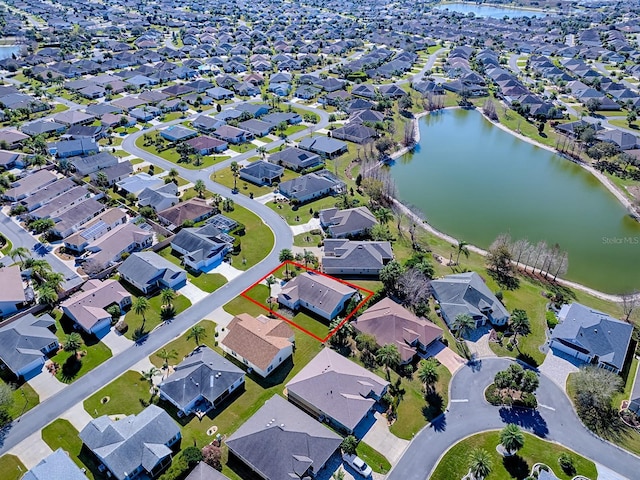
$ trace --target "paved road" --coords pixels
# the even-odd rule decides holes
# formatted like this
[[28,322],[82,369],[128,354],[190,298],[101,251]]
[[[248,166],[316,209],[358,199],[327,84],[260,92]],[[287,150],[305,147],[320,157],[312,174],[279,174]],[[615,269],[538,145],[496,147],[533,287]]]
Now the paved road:
[[539,410],[533,411],[494,407],[484,400],[484,388],[491,383],[496,372],[507,367],[511,362],[506,359],[481,359],[475,367],[467,365],[458,371],[451,382],[449,410],[429,427],[422,430],[413,440],[401,459],[388,476],[386,480],[423,480],[429,477],[442,455],[453,445],[465,437],[484,430],[503,428],[506,423],[514,423],[544,439],[557,442],[631,479],[638,478],[637,472],[640,458],[608,443],[595,436],[584,427],[577,417],[569,400],[562,390],[543,374],[540,378],[540,387],[536,395],[539,403]]
[[[43,247],[35,251],[34,246],[38,243],[29,233],[24,230],[5,214],[0,211],[0,229],[5,236],[12,242],[13,248],[24,247],[31,253],[32,257],[46,260],[51,266],[54,271],[62,273],[65,278],[65,282],[63,286],[66,290],[82,282],[81,277],[58,258],[52,251],[53,246]],[[4,257],[0,262],[5,265],[14,263],[10,257]]]

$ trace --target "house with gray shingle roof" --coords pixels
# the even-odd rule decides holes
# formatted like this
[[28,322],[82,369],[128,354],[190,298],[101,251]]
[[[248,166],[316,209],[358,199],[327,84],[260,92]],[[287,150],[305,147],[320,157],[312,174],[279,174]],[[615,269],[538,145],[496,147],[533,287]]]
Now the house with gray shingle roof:
[[459,274],[449,275],[431,282],[433,294],[441,308],[441,314],[450,329],[459,314],[469,314],[474,320],[477,327],[483,325],[488,321],[495,325],[505,325],[510,317],[507,310],[486,285],[481,277],[476,272],[468,272]]
[[344,283],[325,275],[308,271],[298,275],[283,286],[278,296],[278,303],[294,311],[303,308],[313,312],[330,321],[342,312],[351,298],[357,295],[358,291]]
[[24,475],[21,480],[51,480],[55,479],[74,480],[88,480],[83,472],[74,462],[66,451],[61,448],[59,448],[41,461]]
[[342,238],[361,235],[365,233],[378,223],[374,215],[370,212],[368,208],[363,206],[349,209],[340,210],[337,208],[330,208],[319,211],[320,224],[328,233],[332,238]]
[[37,318],[32,314],[27,314],[17,320],[0,327],[0,362],[18,377],[24,377],[34,373],[38,373],[44,364],[47,355],[59,348],[59,342],[53,330],[55,326],[55,321],[48,313]]
[[335,428],[348,434],[352,434],[361,421],[371,413],[376,404],[386,392],[389,383],[378,376],[329,348],[324,348],[286,385],[287,395],[290,402],[316,418],[327,421]]
[[342,438],[314,419],[276,394],[264,404],[261,408],[227,439],[226,443],[231,458],[235,458],[250,468],[257,478],[265,480],[281,480],[289,478],[306,478],[311,472],[316,476],[321,474],[325,464],[339,448]]
[[386,241],[356,241],[345,239],[325,239],[323,254],[321,261],[321,268],[324,273],[335,275],[354,275],[377,276],[385,265],[394,258],[390,242]]
[[256,161],[258,162],[253,162],[242,168],[239,171],[240,178],[258,185],[271,185],[278,182],[278,184],[284,171],[284,167],[264,161]]
[[26,300],[20,267],[17,264],[12,266],[4,266],[0,267],[0,284],[2,287],[0,290],[0,316],[7,316],[17,311],[19,306],[21,306]]
[[344,187],[344,183],[328,175],[323,174],[324,171],[311,173],[283,182],[279,186],[280,193],[289,198],[302,203],[328,195],[341,192]]
[[201,461],[189,474],[184,480],[230,480],[226,476],[207,464]]
[[317,154],[294,147],[289,147],[274,153],[269,156],[269,162],[278,164],[295,171],[299,171],[305,169],[315,167],[324,163],[321,157]]
[[185,265],[195,270],[207,271],[221,263],[224,257],[229,251],[234,240],[231,236],[225,234],[212,225],[204,225],[203,227],[197,228],[184,228],[174,236],[171,242],[172,249],[181,254]]
[[130,480],[142,474],[154,477],[171,464],[172,448],[181,438],[180,428],[164,410],[155,405],[150,405],[137,415],[130,415],[118,420],[113,420],[107,415],[94,419],[80,432],[79,437],[95,456],[117,480]]
[[183,414],[188,415],[196,411],[205,413],[220,406],[233,392],[243,386],[245,374],[243,370],[206,346],[199,346],[175,367],[174,373],[168,376],[159,386],[161,398],[170,402]]
[[184,270],[154,252],[136,252],[129,256],[118,268],[121,278],[128,282],[144,293],[147,294],[159,288],[168,288],[176,290],[185,285],[187,278]]
[[582,361],[619,373],[623,368],[631,340],[633,325],[613,318],[606,314],[577,303],[573,303],[563,306],[558,315],[560,322],[553,330],[551,336],[550,347],[570,355]]
[[327,158],[334,158],[348,151],[348,146],[345,142],[324,136],[317,136],[313,137],[309,137],[302,139],[299,143],[300,148],[310,151]]

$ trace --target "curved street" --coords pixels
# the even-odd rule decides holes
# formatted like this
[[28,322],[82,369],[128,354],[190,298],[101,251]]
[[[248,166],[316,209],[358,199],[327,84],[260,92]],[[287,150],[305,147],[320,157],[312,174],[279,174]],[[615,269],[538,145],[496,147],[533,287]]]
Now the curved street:
[[595,436],[579,420],[568,398],[562,390],[545,375],[540,375],[540,386],[536,394],[539,404],[538,410],[533,410],[491,406],[484,398],[484,389],[491,384],[496,373],[508,367],[512,360],[502,358],[484,358],[460,368],[454,376],[450,385],[450,403],[447,411],[416,435],[398,463],[388,475],[387,480],[423,480],[429,477],[441,458],[449,448],[467,436],[487,430],[501,429],[508,423],[518,424],[522,429],[549,441],[557,442],[602,465],[631,479],[636,478],[640,458]]

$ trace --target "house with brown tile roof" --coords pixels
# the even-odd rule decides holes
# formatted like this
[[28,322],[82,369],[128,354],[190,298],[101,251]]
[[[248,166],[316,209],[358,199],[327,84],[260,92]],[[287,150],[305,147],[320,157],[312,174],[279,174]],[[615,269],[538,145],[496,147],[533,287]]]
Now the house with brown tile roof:
[[90,280],[85,283],[80,292],[61,303],[62,311],[87,333],[92,334],[102,331],[110,326],[112,316],[105,309],[112,305],[118,305],[122,310],[131,304],[131,296],[121,284],[114,280],[107,280],[103,281],[95,280]]
[[331,321],[344,310],[347,302],[357,294],[357,290],[339,281],[328,276],[312,272],[304,272],[285,284],[278,296],[278,303],[294,311],[304,308],[315,313],[325,319]]
[[209,217],[215,213],[216,209],[210,205],[205,199],[195,197],[186,201],[158,212],[157,214],[159,221],[168,226],[176,228],[183,225],[185,221],[191,221],[195,223],[199,222]]
[[21,275],[20,267],[16,265],[12,266],[5,266],[0,269],[0,284],[3,288],[0,288],[0,316],[4,317],[17,311],[19,306],[26,301],[25,293]]
[[351,435],[363,419],[371,413],[376,404],[386,392],[389,382],[329,348],[325,348],[312,359],[286,386],[289,401],[311,415],[323,421],[327,421],[332,427]]
[[284,321],[276,318],[269,318],[263,315],[255,317],[245,313],[237,316],[229,323],[228,327],[219,329],[219,344],[223,350],[249,367],[261,376],[265,378],[283,362],[292,355],[294,343],[294,333],[291,327]]
[[429,345],[442,338],[443,331],[440,327],[425,319],[417,316],[389,298],[385,298],[370,307],[352,323],[356,331],[374,336],[379,347],[390,343],[397,346],[403,364],[410,363],[416,355],[425,352]]

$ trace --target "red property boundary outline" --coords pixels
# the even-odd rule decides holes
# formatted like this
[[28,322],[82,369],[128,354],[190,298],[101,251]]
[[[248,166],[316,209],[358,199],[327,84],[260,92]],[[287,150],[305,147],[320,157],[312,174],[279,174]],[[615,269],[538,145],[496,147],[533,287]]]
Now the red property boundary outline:
[[[248,300],[267,312],[275,315],[282,320],[322,343],[324,343],[328,340],[347,322],[352,318],[355,314],[374,294],[374,292],[358,285],[340,279],[326,274],[314,269],[309,268],[299,263],[293,261],[287,260],[272,270],[254,283],[239,295]],[[332,330],[323,339],[305,329],[291,320],[276,312],[271,310],[266,306],[249,296],[247,293],[275,272],[287,265],[291,265],[316,274],[321,275],[349,286],[367,294],[351,312]]]

